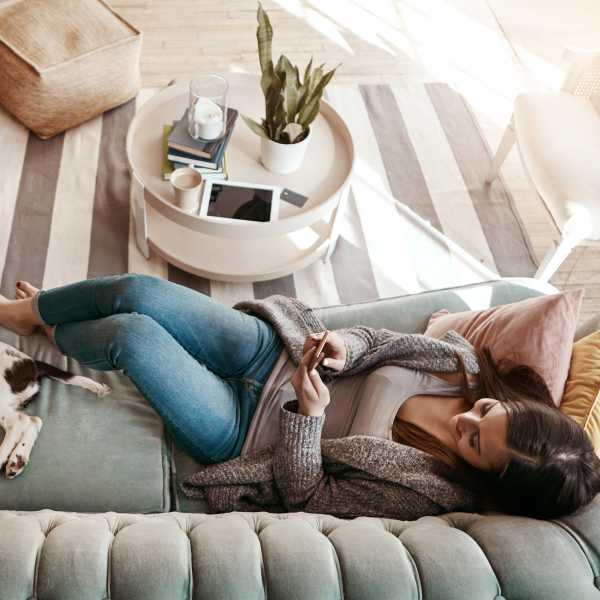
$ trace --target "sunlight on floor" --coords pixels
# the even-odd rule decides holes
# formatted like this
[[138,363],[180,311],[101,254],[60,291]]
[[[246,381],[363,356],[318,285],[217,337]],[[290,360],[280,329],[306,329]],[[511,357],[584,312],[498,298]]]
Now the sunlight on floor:
[[[362,0],[356,2],[345,0],[341,1],[335,0],[324,2],[317,0],[274,0],[282,8],[297,17],[305,19],[308,24],[348,52],[354,55],[354,50],[349,41],[343,36],[343,29],[364,41],[392,55],[396,55],[399,50],[412,59],[416,58],[411,42],[401,29],[400,16],[394,6],[393,0],[367,3]],[[365,7],[360,5],[364,3]]]
[[398,15],[390,21],[384,20],[379,16],[368,11],[353,2],[324,2],[317,0],[309,0],[310,4],[327,15],[341,25],[366,42],[379,48],[393,55],[397,54],[397,48],[412,53],[412,48],[406,37],[399,29],[399,20]]
[[[361,61],[366,48],[370,53],[371,59],[364,59],[365,75],[387,82],[384,71],[378,73],[379,59],[389,75],[390,57],[397,68],[402,84],[426,81],[445,82],[461,93],[473,110],[490,147],[494,148],[511,115],[515,96],[522,92],[560,89],[566,65],[558,59],[560,52],[547,52],[551,43],[558,48],[559,40],[550,35],[559,30],[560,22],[541,32],[535,30],[531,6],[525,11],[528,21],[519,22],[515,0],[510,18],[510,26],[518,35],[508,37],[504,25],[508,10],[502,9],[502,20],[492,10],[497,3],[477,2],[470,0],[305,0],[272,0],[284,11],[302,21],[339,50],[336,55],[343,63],[345,54],[353,61]],[[394,205],[387,180],[382,178],[377,160],[373,161],[372,150],[361,145],[352,189],[375,273],[379,293],[384,296],[427,289],[429,282],[421,280],[424,272],[431,273],[438,284],[445,279],[467,283],[497,278],[497,274],[479,261],[486,259],[475,251],[478,243],[464,245],[476,258],[428,225],[403,204]],[[504,166],[512,184],[523,179],[522,168],[517,156],[513,154]],[[343,234],[352,243],[361,244],[360,235],[350,229]],[[428,256],[412,257],[411,246],[428,248]],[[469,305],[484,305],[489,298],[465,299]]]
[[561,66],[555,64],[535,54],[519,44],[515,44],[514,46],[526,67],[530,77],[538,83],[544,90],[559,90],[563,82],[565,74],[565,65]]
[[311,248],[315,243],[319,241],[319,234],[314,230],[308,227],[295,231],[288,234],[288,236],[294,244],[297,249],[303,250],[307,250]]
[[[488,268],[386,191],[386,186],[379,175],[359,156],[356,162],[352,189],[365,235],[369,236],[369,232],[376,231],[376,235],[368,237],[367,245],[380,295],[387,296],[403,292],[414,293],[428,289],[498,279],[498,274]],[[419,248],[421,252],[414,254],[412,248]]]
[[305,19],[312,27],[323,34],[349,53],[354,55],[354,52],[350,45],[346,40],[335,22],[313,9],[307,8],[304,12]]
[[243,74],[249,74],[250,72],[248,68],[244,66],[240,65],[236,63],[232,63],[229,67],[229,71],[232,73]]
[[514,80],[514,57],[511,48],[499,32],[494,31],[462,13],[446,0],[413,0],[409,2],[399,1],[399,8],[403,15],[408,32],[416,47],[417,53],[426,70],[434,80],[448,82],[467,97],[474,108],[499,124],[505,123],[510,112],[515,91]]
[[[514,96],[535,84],[539,88],[555,89],[560,86],[564,68],[551,63],[520,46],[513,48],[494,19],[493,13],[487,8],[474,9],[475,4],[458,0],[331,0],[324,2],[317,0],[273,0],[284,10],[302,20],[349,54],[357,55],[356,38],[389,54],[420,65],[427,80],[447,82],[465,96],[476,111],[489,122],[503,128],[511,114]],[[525,73],[521,60],[525,61],[531,73]]]

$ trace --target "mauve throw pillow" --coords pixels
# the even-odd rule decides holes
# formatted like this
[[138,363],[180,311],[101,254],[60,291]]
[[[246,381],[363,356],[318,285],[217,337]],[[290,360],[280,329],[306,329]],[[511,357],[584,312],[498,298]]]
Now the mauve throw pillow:
[[507,358],[519,364],[525,364],[536,370],[545,380],[552,394],[556,406],[560,405],[569,369],[575,331],[584,291],[579,289],[562,293],[532,298],[483,310],[450,313],[444,309],[436,312],[431,315],[425,335],[439,338],[450,330],[455,330],[478,348],[488,346],[495,360]]

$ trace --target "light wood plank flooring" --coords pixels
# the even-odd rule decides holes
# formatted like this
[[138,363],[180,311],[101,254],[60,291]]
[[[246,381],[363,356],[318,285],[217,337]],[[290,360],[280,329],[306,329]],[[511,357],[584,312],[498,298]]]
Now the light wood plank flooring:
[[[353,83],[395,82],[401,80],[447,81],[462,93],[474,109],[491,147],[495,148],[511,112],[513,99],[518,92],[535,89],[556,89],[564,72],[562,50],[565,45],[586,46],[593,44],[600,28],[600,6],[596,0],[573,0],[569,2],[506,0],[264,0],[275,30],[274,53],[284,52],[294,61],[304,64],[311,56],[332,66],[342,62],[335,81]],[[195,71],[258,73],[255,33],[257,3],[253,0],[168,0],[112,0],[112,6],[144,32],[142,63],[144,86],[161,86],[176,77],[188,77]],[[513,150],[502,171],[514,192],[516,203],[537,255],[541,258],[557,233],[548,213],[541,207],[520,165],[517,152]],[[600,312],[600,250],[596,248],[577,248],[551,281],[560,288],[586,287],[582,318]]]

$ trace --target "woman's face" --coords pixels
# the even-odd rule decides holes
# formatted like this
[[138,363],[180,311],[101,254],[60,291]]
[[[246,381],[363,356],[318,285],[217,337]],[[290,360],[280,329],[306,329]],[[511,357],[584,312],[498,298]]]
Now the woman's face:
[[475,468],[486,471],[501,471],[508,460],[508,454],[506,442],[507,436],[507,414],[506,409],[501,402],[490,398],[480,398],[469,411],[457,414],[449,420],[450,432],[456,444],[456,451],[460,457]]

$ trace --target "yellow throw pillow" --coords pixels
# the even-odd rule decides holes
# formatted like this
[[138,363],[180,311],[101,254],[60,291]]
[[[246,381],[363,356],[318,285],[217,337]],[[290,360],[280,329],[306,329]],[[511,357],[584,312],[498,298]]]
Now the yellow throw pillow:
[[573,346],[570,368],[560,409],[565,414],[572,418],[581,426],[591,439],[596,452],[600,457],[600,330],[577,341]]

